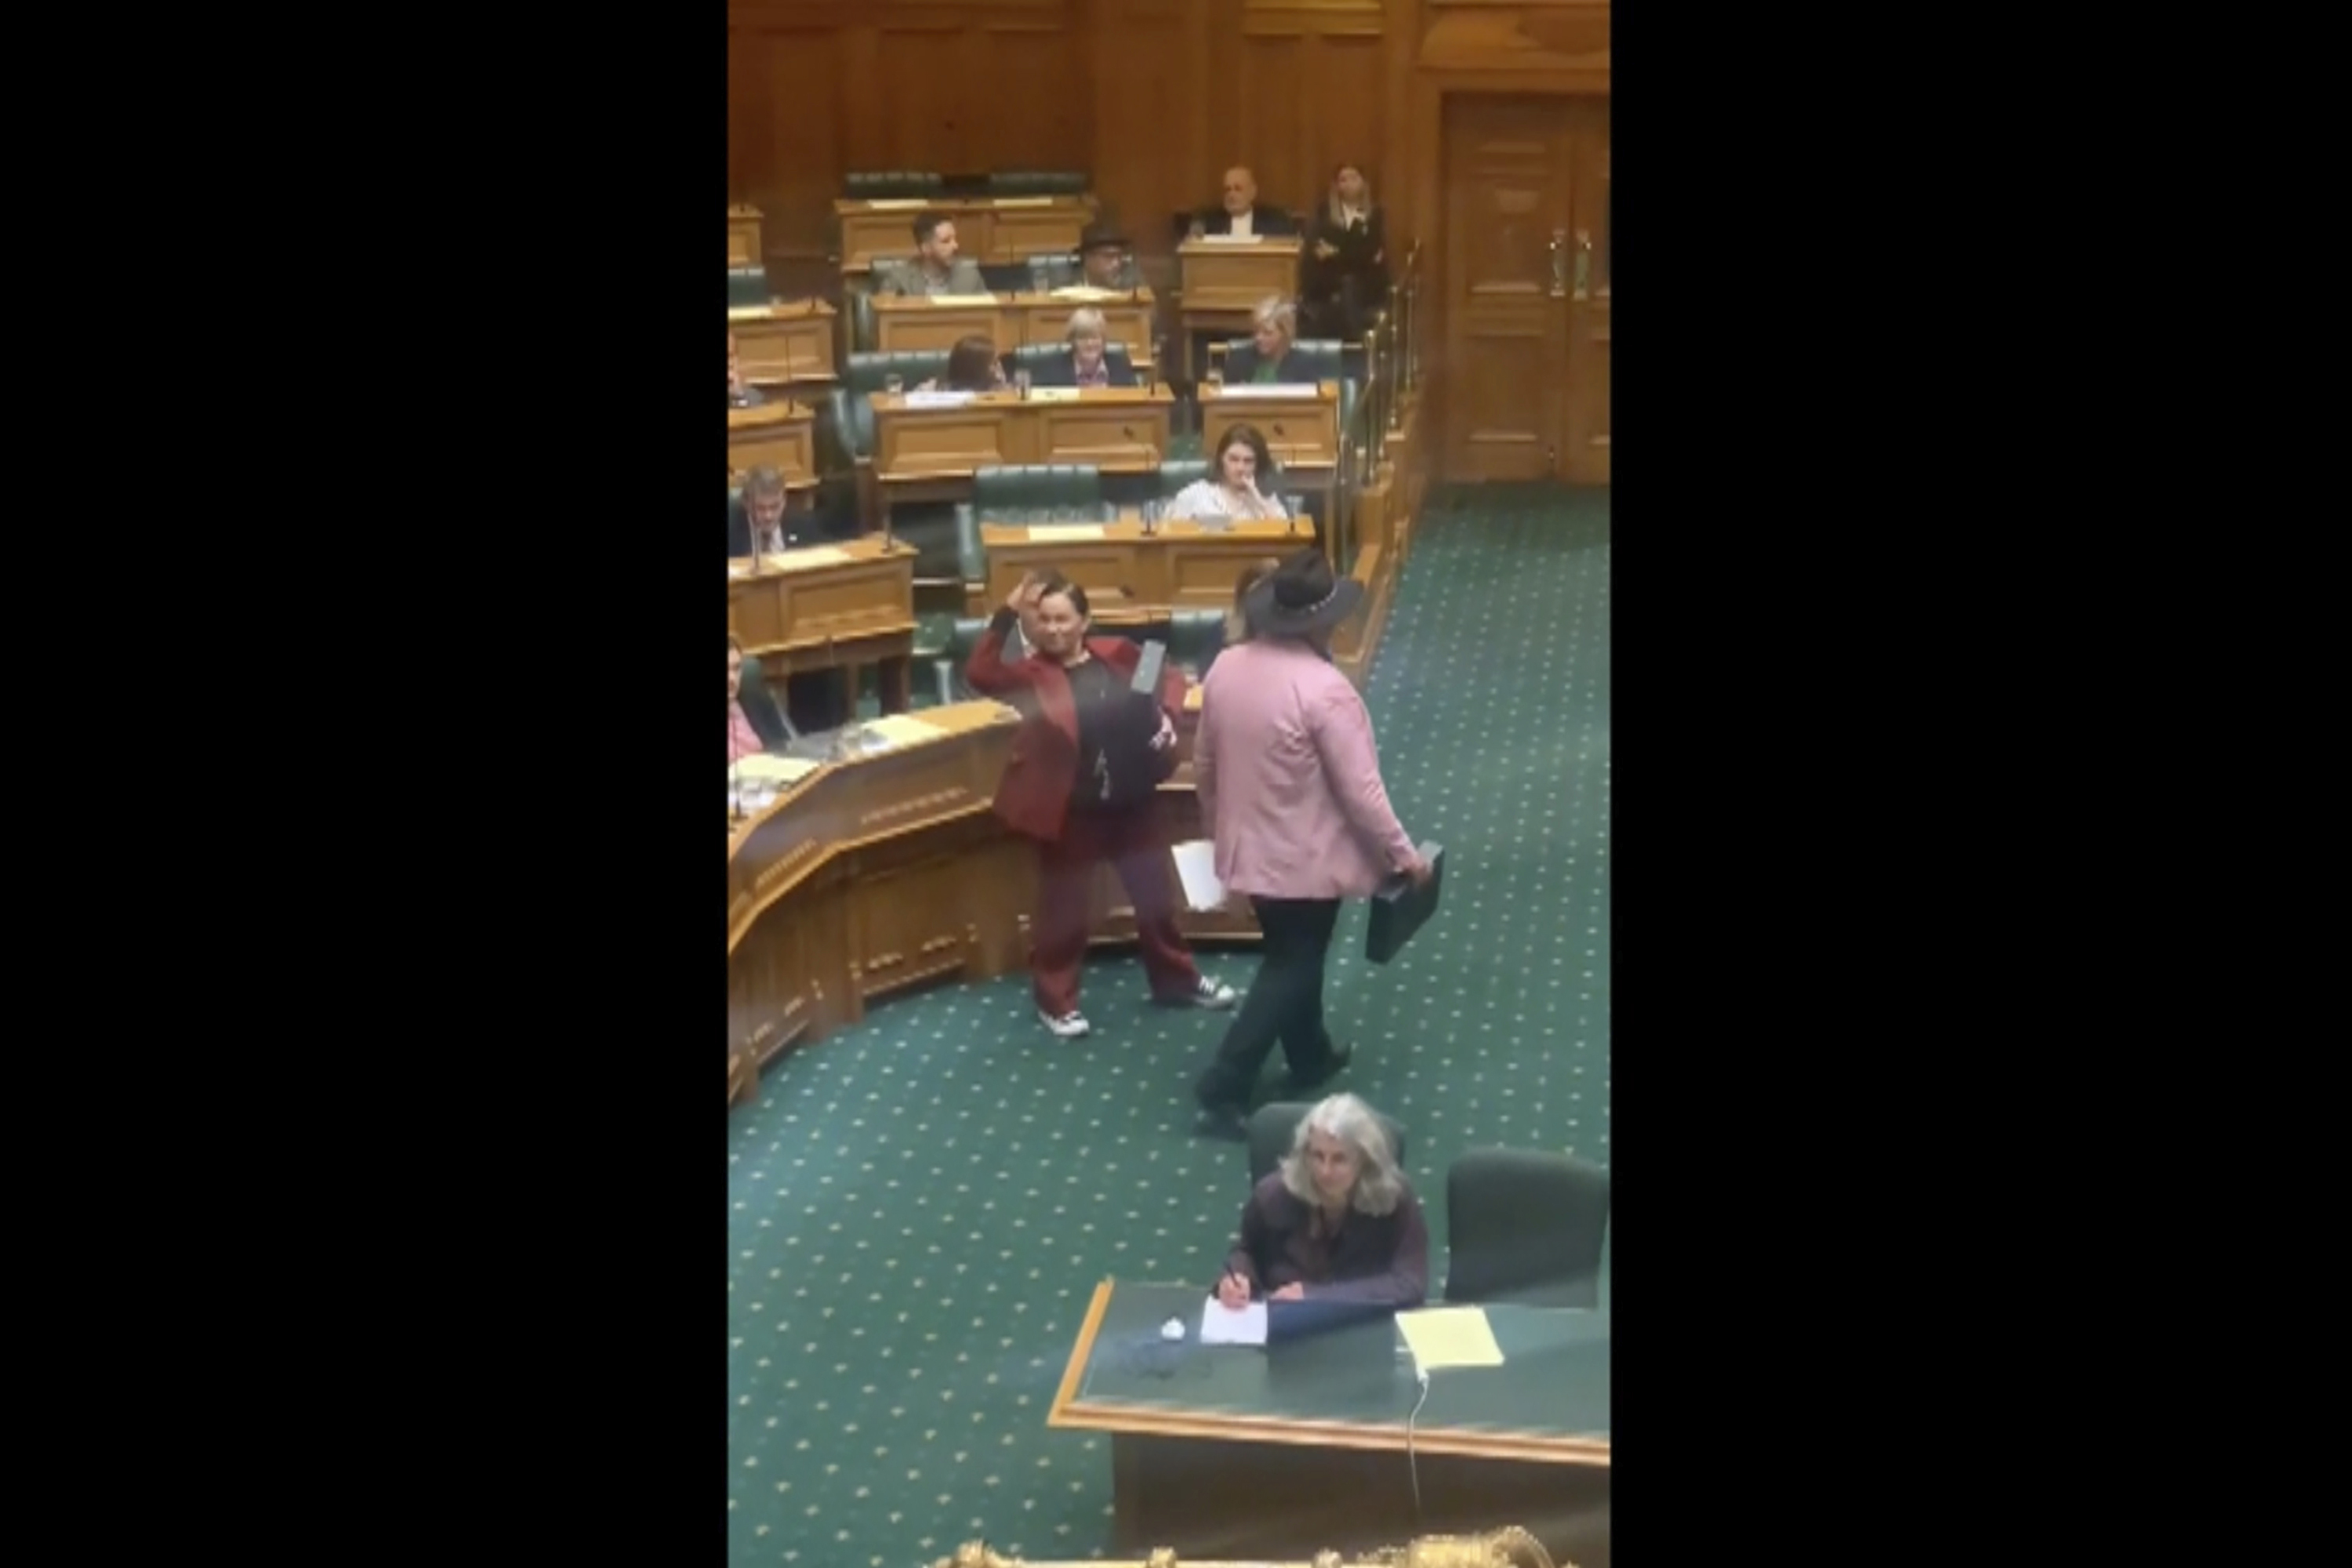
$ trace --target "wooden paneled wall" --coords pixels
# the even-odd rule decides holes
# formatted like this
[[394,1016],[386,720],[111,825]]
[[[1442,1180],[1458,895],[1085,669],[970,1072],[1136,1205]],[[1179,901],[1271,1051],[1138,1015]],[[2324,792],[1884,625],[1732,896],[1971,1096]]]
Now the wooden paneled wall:
[[762,207],[771,261],[816,259],[831,250],[830,205],[849,170],[924,169],[950,173],[1024,168],[1084,168],[1145,250],[1166,250],[1170,213],[1216,202],[1223,170],[1238,162],[1255,170],[1265,199],[1295,210],[1320,199],[1338,161],[1360,163],[1392,211],[1413,187],[1400,162],[1415,29],[1396,20],[1416,18],[1425,0],[728,0],[729,198]]

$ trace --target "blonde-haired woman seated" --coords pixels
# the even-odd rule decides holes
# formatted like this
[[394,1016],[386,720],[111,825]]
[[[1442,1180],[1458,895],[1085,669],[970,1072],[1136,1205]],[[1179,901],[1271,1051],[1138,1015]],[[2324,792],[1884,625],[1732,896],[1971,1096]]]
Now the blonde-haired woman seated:
[[1123,360],[1114,361],[1108,353],[1107,322],[1101,311],[1089,306],[1073,311],[1066,325],[1065,349],[1034,367],[1032,384],[1043,386],[1109,387],[1132,387],[1139,384],[1131,364]]
[[1421,1204],[1400,1168],[1387,1132],[1369,1106],[1355,1095],[1339,1094],[1321,1100],[1300,1121],[1291,1152],[1254,1190],[1241,1215],[1238,1237],[1230,1250],[1216,1290],[1220,1302],[1237,1309],[1256,1299],[1274,1300],[1326,1300],[1417,1308],[1427,1297],[1429,1242]]
[[1241,422],[1229,427],[1220,439],[1213,459],[1213,477],[1188,484],[1169,504],[1166,514],[1171,519],[1210,521],[1246,519],[1282,520],[1287,515],[1280,504],[1263,491],[1261,482],[1271,482],[1273,464],[1262,436],[1253,426]]
[[1305,356],[1294,352],[1298,324],[1294,304],[1278,297],[1263,300],[1254,313],[1254,342],[1228,352],[1223,374],[1226,384],[1313,384],[1317,378],[1310,372]]

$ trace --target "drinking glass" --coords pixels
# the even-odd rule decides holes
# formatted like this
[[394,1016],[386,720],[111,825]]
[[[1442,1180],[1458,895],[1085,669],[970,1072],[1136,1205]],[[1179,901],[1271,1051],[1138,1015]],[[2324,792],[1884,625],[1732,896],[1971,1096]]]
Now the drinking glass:
[[903,385],[903,377],[896,374],[888,374],[883,378],[883,388],[886,394],[892,395],[899,395]]
[[1029,398],[1032,384],[1032,374],[1026,367],[1014,370],[1013,384],[1018,395],[1024,399]]
[[1032,265],[1029,275],[1032,292],[1041,295],[1048,293],[1050,289],[1050,279],[1047,268],[1042,265]]

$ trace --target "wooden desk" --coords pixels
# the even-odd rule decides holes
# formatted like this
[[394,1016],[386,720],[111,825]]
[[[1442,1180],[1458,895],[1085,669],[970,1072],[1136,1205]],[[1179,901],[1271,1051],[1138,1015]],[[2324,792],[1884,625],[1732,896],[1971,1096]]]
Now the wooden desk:
[[1243,567],[1261,559],[1282,557],[1312,542],[1311,528],[1268,521],[1241,521],[1220,532],[1190,521],[1160,522],[1153,534],[1145,535],[1139,517],[1131,514],[1108,525],[981,523],[988,566],[985,609],[992,614],[1030,570],[1055,567],[1087,591],[1098,618],[1114,625],[1163,621],[1173,610],[1224,610],[1232,605],[1234,584]]
[[[1423,1531],[1478,1531],[1506,1521],[1528,1529],[1563,1562],[1599,1563],[1607,1559],[1610,1458],[1610,1313],[1491,1305],[1486,1313],[1506,1365],[1435,1372],[1424,1403],[1391,1321],[1349,1326],[1269,1350],[1201,1346],[1196,1339],[1208,1284],[1100,1284],[1046,1419],[1048,1426],[1110,1432],[1114,1502],[1113,1551],[1125,1555],[1148,1542],[1185,1554],[1260,1558],[1325,1544],[1359,1552]],[[1408,1420],[1421,1402],[1412,1430],[1419,1496],[1405,1486]],[[1162,1342],[1159,1325],[1171,1315],[1185,1325],[1181,1342]]]
[[760,387],[802,386],[821,387],[835,383],[838,374],[835,353],[836,313],[832,306],[819,300],[777,300],[766,306],[730,308],[728,313],[729,329],[735,338],[740,366],[746,381]]
[[[980,700],[923,710],[891,726],[908,740],[880,752],[826,763],[730,830],[728,892],[729,1058],[769,1062],[782,1051],[861,1020],[868,1004],[915,983],[946,977],[974,982],[1017,971],[1027,964],[1027,927],[1035,904],[1035,847],[1002,826],[992,806],[1017,725],[1011,709]],[[1108,866],[1097,876],[1093,930],[1097,942],[1133,942],[1133,921]],[[1171,843],[1198,835],[1198,816],[1186,775],[1160,794]],[[1183,914],[1179,920],[1192,941],[1257,940],[1247,918]],[[1207,1023],[1203,1049],[1223,1024]]]
[[1307,397],[1305,386],[1275,390],[1254,384],[1202,385],[1198,391],[1202,426],[1202,452],[1213,455],[1226,430],[1235,424],[1247,423],[1256,426],[1278,465],[1286,471],[1307,470],[1326,484],[1339,459],[1339,383],[1326,381]]
[[838,200],[834,204],[841,237],[841,268],[844,274],[868,273],[877,260],[899,260],[915,254],[911,221],[921,211],[932,210],[956,224],[961,257],[988,264],[1023,262],[1032,255],[1076,253],[1080,234],[1097,208],[1094,196],[1086,195],[1055,196]]
[[798,548],[751,561],[737,558],[729,562],[728,626],[772,682],[808,670],[878,666],[885,710],[903,712],[908,705],[914,631],[913,572],[918,552],[911,546],[868,535],[839,544]]
[[1166,386],[1148,388],[1083,389],[1073,394],[1022,399],[1013,392],[982,394],[956,405],[910,406],[908,395],[877,394],[870,400],[875,427],[873,469],[886,500],[968,499],[972,475],[981,467],[1017,464],[1067,463],[1093,465],[1107,473],[1154,472],[1168,449],[1173,395]]
[[976,335],[991,340],[1001,354],[1021,346],[1063,343],[1071,313],[1089,306],[1104,315],[1107,342],[1125,346],[1139,371],[1153,363],[1155,298],[1148,289],[1133,294],[1113,293],[1100,299],[1065,298],[1024,292],[992,296],[983,303],[941,302],[938,298],[877,295],[872,299],[877,349],[887,353],[948,352],[963,337]]
[[728,263],[730,268],[764,266],[764,252],[761,224],[763,216],[755,206],[738,205],[728,208]]
[[730,482],[751,468],[763,466],[776,468],[782,476],[788,489],[814,488],[817,480],[814,437],[814,409],[790,401],[773,401],[751,408],[729,408],[728,461]]

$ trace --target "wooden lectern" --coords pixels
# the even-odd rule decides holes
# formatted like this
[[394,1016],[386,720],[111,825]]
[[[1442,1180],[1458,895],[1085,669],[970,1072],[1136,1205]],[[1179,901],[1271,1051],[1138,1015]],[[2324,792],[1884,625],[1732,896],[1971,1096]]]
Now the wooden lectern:
[[1203,454],[1214,454],[1225,431],[1235,424],[1249,423],[1264,437],[1271,456],[1286,474],[1302,474],[1313,489],[1327,484],[1339,461],[1339,383],[1327,381],[1311,389],[1305,386],[1268,386],[1246,384],[1200,388]]
[[789,489],[813,488],[818,480],[814,447],[814,410],[807,405],[781,401],[749,408],[729,408],[728,458],[730,480],[751,468],[764,466],[778,469]]
[[835,310],[822,300],[803,300],[729,310],[729,329],[736,340],[739,361],[745,381],[761,387],[791,385],[826,386],[838,379],[835,355]]
[[764,267],[764,255],[761,226],[763,216],[760,210],[748,205],[739,205],[728,208],[729,244],[728,256],[730,268]]

